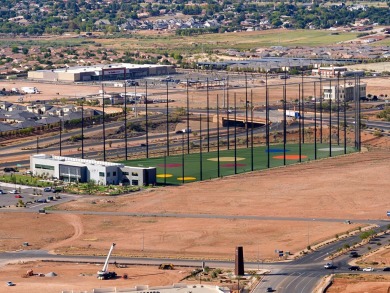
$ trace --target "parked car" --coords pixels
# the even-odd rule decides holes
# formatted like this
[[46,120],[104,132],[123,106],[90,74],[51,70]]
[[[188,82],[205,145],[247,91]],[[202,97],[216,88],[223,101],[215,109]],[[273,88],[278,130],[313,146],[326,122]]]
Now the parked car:
[[6,192],[2,190],[0,190],[0,194],[6,194]]
[[44,190],[44,192],[52,192],[53,189],[50,187],[45,187]]
[[41,203],[47,203],[47,200],[45,199],[39,199],[34,202]]
[[12,190],[8,193],[13,194],[18,194],[19,192],[18,191],[14,189],[15,190]]
[[8,280],[6,284],[8,285],[6,286],[15,286],[15,284],[13,282],[9,281]]
[[390,267],[386,267],[382,269],[384,270],[382,271],[390,271]]
[[366,272],[370,272],[374,271],[374,268],[370,267],[363,268],[363,271]]
[[23,198],[23,196],[19,195],[15,195],[15,198]]
[[360,267],[358,266],[351,266],[350,265],[349,270],[354,271],[360,271]]
[[17,172],[17,170],[15,168],[7,167],[3,169],[5,173],[6,172]]
[[274,291],[272,287],[267,287],[266,292],[273,292]]

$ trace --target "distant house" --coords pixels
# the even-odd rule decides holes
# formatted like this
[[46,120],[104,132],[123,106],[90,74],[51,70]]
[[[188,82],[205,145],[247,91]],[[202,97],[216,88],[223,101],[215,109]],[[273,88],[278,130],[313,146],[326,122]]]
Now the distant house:
[[42,125],[33,120],[27,120],[25,121],[19,122],[13,125],[16,129],[20,129],[31,128],[36,128],[41,126]]
[[28,121],[28,120],[33,121],[38,119],[38,117],[36,114],[25,111],[15,110],[17,111],[12,111],[5,114],[6,118],[6,120],[4,121],[11,123],[17,123],[21,122]]
[[13,104],[9,102],[5,101],[0,101],[0,109],[7,111],[9,111],[10,107],[12,107]]
[[35,122],[42,125],[47,125],[59,123],[62,120],[58,117],[51,116],[47,117],[43,117],[40,119]]
[[96,26],[100,26],[111,25],[111,22],[109,20],[105,19],[100,19],[96,21],[95,21],[94,25]]
[[13,126],[5,123],[1,123],[0,121],[0,132],[6,132],[11,131],[17,129]]

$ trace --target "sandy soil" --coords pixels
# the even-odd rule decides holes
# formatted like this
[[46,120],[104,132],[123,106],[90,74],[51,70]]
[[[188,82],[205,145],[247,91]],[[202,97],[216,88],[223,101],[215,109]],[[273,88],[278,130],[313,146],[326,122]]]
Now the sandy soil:
[[[101,269],[101,265],[87,264],[75,264],[63,263],[41,262],[28,262],[9,265],[1,269],[0,280],[0,292],[12,292],[16,293],[35,292],[55,293],[74,290],[74,292],[88,291],[89,293],[94,288],[133,288],[138,285],[161,286],[168,286],[178,282],[190,273],[191,268],[177,268],[174,270],[160,270],[155,266],[130,266],[126,268],[116,268],[110,265],[108,270],[117,272],[118,278],[113,280],[106,280],[102,281],[97,279],[97,271]],[[21,277],[29,270],[33,270],[35,275],[28,278]],[[46,274],[53,272],[58,276],[50,277],[42,277],[38,276],[39,273]],[[13,287],[6,287],[5,283],[10,280],[17,285]],[[128,279],[121,278],[124,274],[128,274]],[[8,291],[3,290],[8,289]]]
[[382,293],[387,293],[390,286],[390,276],[385,274],[386,275],[358,275],[350,274],[340,278],[336,277],[334,280],[334,284],[325,292],[330,293]]

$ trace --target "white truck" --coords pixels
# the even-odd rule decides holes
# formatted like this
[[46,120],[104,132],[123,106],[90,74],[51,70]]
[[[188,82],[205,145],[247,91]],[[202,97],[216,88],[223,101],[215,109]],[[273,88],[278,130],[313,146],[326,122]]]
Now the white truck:
[[286,116],[289,117],[298,118],[300,117],[300,113],[298,111],[290,110],[286,110]]
[[40,93],[38,89],[35,87],[21,87],[21,91],[26,94],[36,94]]

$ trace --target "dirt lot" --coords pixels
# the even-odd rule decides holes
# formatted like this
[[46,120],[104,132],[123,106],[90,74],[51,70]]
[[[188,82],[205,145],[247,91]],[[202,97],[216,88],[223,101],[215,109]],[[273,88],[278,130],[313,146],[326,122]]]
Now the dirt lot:
[[[168,286],[178,282],[190,273],[191,268],[177,268],[174,270],[160,270],[155,266],[130,266],[126,268],[116,268],[109,265],[109,270],[115,271],[119,279],[99,281],[96,277],[97,271],[101,269],[101,265],[87,264],[75,264],[63,263],[39,262],[28,262],[9,265],[1,269],[0,282],[0,292],[12,292],[17,293],[34,292],[57,293],[64,290],[78,292],[86,291],[90,292],[94,288],[133,288],[138,285],[161,286]],[[17,285],[13,287],[7,287],[8,291],[4,291],[6,282],[10,280]],[[33,270],[35,275],[28,278],[21,277],[29,270]],[[38,276],[38,274],[48,274],[52,272],[58,276]],[[128,279],[119,278],[128,273]]]
[[325,292],[330,293],[383,293],[387,293],[390,286],[390,277],[388,274],[384,275],[364,275],[348,274],[341,277],[336,277],[334,280],[334,284]]

